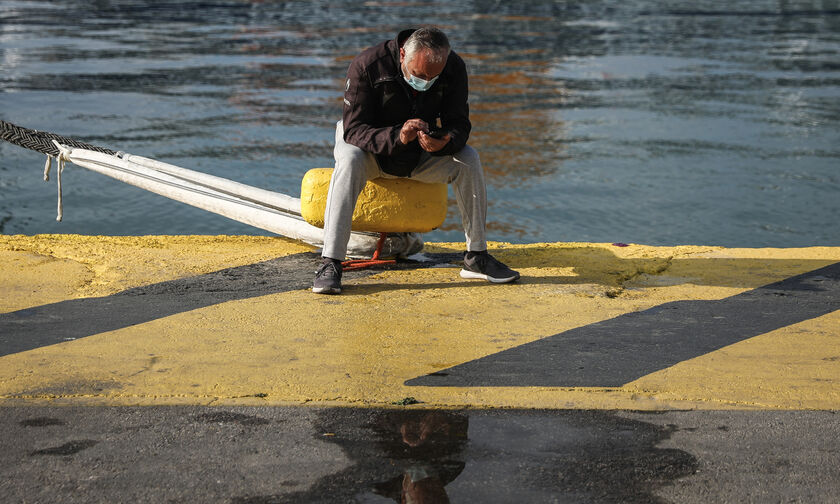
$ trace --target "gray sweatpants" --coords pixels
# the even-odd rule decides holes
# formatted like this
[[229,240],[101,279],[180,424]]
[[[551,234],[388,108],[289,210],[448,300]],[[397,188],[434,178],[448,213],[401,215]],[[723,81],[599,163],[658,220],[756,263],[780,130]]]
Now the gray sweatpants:
[[[352,216],[358,198],[367,180],[375,178],[399,178],[381,171],[374,155],[344,141],[342,120],[337,123],[334,151],[335,165],[330,184],[325,212],[324,245],[322,256],[341,260],[345,258],[351,230]],[[487,200],[483,173],[478,153],[471,146],[466,146],[455,155],[433,156],[424,152],[409,178],[428,183],[450,183],[453,187],[465,232],[467,251],[486,251],[485,227]]]

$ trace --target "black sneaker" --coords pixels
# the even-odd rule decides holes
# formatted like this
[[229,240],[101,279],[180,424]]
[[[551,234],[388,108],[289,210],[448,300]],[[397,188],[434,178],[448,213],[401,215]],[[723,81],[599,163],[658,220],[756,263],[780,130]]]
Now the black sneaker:
[[342,267],[341,262],[328,258],[324,258],[324,262],[317,270],[312,289],[313,293],[333,294],[337,294],[341,293],[341,285]]
[[494,258],[485,251],[483,252],[466,252],[464,258],[464,266],[460,273],[461,277],[467,279],[483,279],[493,283],[505,283],[512,282],[520,278],[520,274]]

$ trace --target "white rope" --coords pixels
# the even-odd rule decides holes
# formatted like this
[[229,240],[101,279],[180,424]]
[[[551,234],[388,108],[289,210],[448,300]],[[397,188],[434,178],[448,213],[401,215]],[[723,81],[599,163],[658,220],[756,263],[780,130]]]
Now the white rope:
[[58,194],[57,209],[57,214],[56,221],[61,222],[63,218],[63,207],[62,184],[62,179],[61,177],[65,167],[66,160],[69,160],[69,156],[72,150],[62,145],[55,140],[51,141],[55,144],[59,151],[59,155],[57,157],[57,166],[56,170],[57,176],[57,190]]
[[258,188],[219,177],[187,169],[136,155],[119,152],[117,157],[134,164],[176,177],[185,181],[265,206],[273,208],[282,212],[297,215],[301,215],[300,204],[300,199],[283,194]]
[[52,156],[48,154],[47,153],[47,158],[45,164],[43,178],[45,182],[49,182],[49,173],[51,169],[52,165]]
[[[240,183],[137,156],[122,153],[117,156],[79,148],[68,148],[53,140],[58,149],[58,220],[62,220],[62,197],[61,174],[66,160],[87,169],[174,200],[194,206],[261,229],[317,246],[323,246],[323,230],[305,222],[300,215],[300,200],[286,195],[249,186]],[[389,234],[382,251],[387,255],[409,255],[422,249],[422,238],[413,233]],[[379,234],[352,231],[348,246],[348,257],[368,257],[376,248]]]

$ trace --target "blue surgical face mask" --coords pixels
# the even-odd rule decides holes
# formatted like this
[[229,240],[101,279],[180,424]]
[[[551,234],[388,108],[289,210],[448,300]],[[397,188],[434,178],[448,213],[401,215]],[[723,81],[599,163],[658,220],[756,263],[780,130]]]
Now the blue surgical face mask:
[[[435,77],[428,81],[415,76],[407,72],[404,72],[404,76],[405,81],[415,90],[421,92],[427,91],[436,81],[439,77],[439,75]],[[405,77],[407,73],[408,77]]]

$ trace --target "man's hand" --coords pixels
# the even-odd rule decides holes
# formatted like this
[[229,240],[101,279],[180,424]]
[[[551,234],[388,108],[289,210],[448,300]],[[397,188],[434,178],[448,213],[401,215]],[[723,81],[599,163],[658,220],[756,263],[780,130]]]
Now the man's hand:
[[410,119],[405,122],[401,128],[399,136],[400,142],[407,145],[409,143],[413,141],[418,137],[418,133],[428,131],[428,124],[424,121],[420,119]]
[[421,131],[418,133],[419,143],[422,149],[428,152],[436,152],[444,148],[451,138],[451,137],[448,133],[444,136],[438,139],[428,135],[425,131]]

